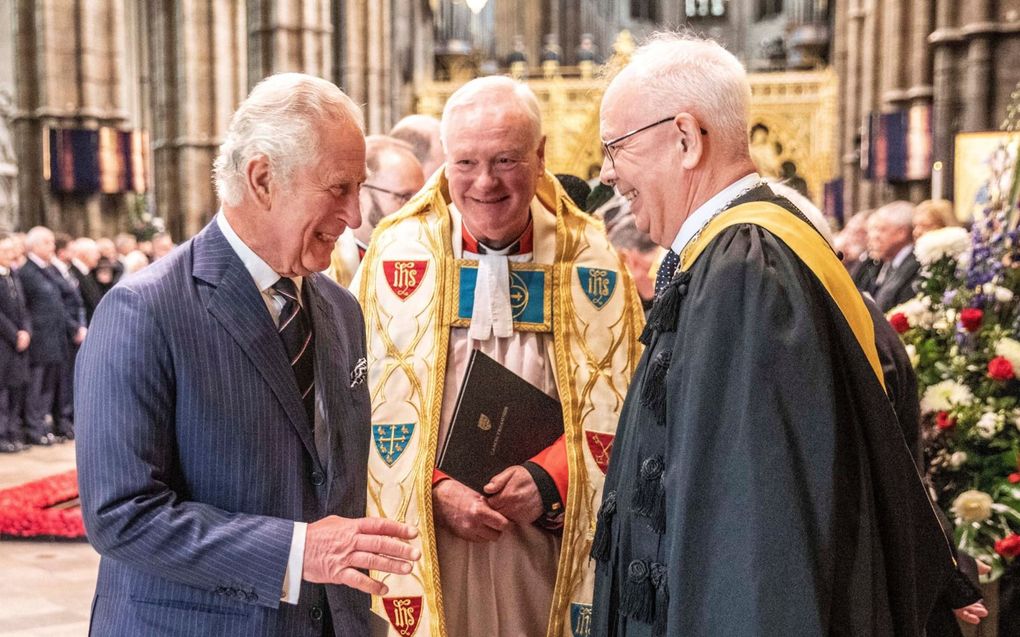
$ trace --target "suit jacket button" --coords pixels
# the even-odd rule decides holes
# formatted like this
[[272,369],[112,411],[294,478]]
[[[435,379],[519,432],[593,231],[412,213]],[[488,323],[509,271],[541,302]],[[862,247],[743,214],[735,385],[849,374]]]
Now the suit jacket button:
[[325,477],[323,473],[319,471],[314,471],[311,475],[311,481],[313,485],[318,486],[323,485],[325,481]]
[[317,605],[313,605],[310,611],[310,615],[313,620],[318,622],[322,620],[323,616],[323,610]]

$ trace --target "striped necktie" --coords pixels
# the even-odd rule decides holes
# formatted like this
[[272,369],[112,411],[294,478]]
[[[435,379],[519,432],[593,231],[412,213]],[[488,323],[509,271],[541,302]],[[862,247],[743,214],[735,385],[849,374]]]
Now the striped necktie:
[[679,255],[671,249],[669,249],[662,260],[655,279],[655,294],[657,298],[673,277],[676,269],[679,263]]
[[286,300],[279,317],[278,330],[294,374],[308,418],[309,425],[314,427],[314,337],[311,322],[307,313],[299,302],[297,289],[293,279],[281,277],[271,288]]

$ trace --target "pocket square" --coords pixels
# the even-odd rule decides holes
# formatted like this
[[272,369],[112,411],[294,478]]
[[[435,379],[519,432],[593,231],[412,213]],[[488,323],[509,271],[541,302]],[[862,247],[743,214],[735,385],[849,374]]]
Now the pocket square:
[[350,374],[351,382],[350,387],[353,388],[365,382],[367,371],[367,362],[366,358],[362,357],[358,361]]

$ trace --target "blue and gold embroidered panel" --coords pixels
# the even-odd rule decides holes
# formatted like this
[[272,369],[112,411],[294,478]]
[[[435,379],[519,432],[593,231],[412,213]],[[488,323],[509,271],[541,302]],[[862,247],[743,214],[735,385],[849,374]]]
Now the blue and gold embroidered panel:
[[[548,332],[552,330],[551,291],[552,271],[551,266],[531,263],[518,263],[510,262],[510,296],[512,316],[515,330],[539,332]],[[471,321],[478,271],[478,262],[473,260],[458,260],[456,289],[458,290],[457,312],[453,322],[454,327],[469,327]]]

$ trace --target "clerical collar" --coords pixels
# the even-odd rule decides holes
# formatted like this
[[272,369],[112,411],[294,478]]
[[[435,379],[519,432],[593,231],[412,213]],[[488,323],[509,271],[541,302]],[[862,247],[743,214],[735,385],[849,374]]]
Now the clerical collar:
[[747,175],[731,184],[716,194],[700,206],[684,221],[671,245],[672,250],[679,255],[709,221],[736,199],[755,187],[762,181],[760,175],[756,172]]
[[[238,236],[227,220],[221,210],[216,217],[217,224],[224,237],[240,259],[246,269],[252,277],[260,293],[266,293],[282,276],[276,272]],[[301,293],[303,277],[292,277],[298,292]]]
[[532,253],[533,249],[533,222],[529,219],[529,224],[519,238],[504,249],[496,249],[485,246],[474,237],[462,220],[462,243],[463,251],[481,255],[485,254],[502,255],[511,255]]
[[8,268],[4,266],[0,266],[0,276],[4,276],[5,277],[9,275],[11,271],[10,268]]

